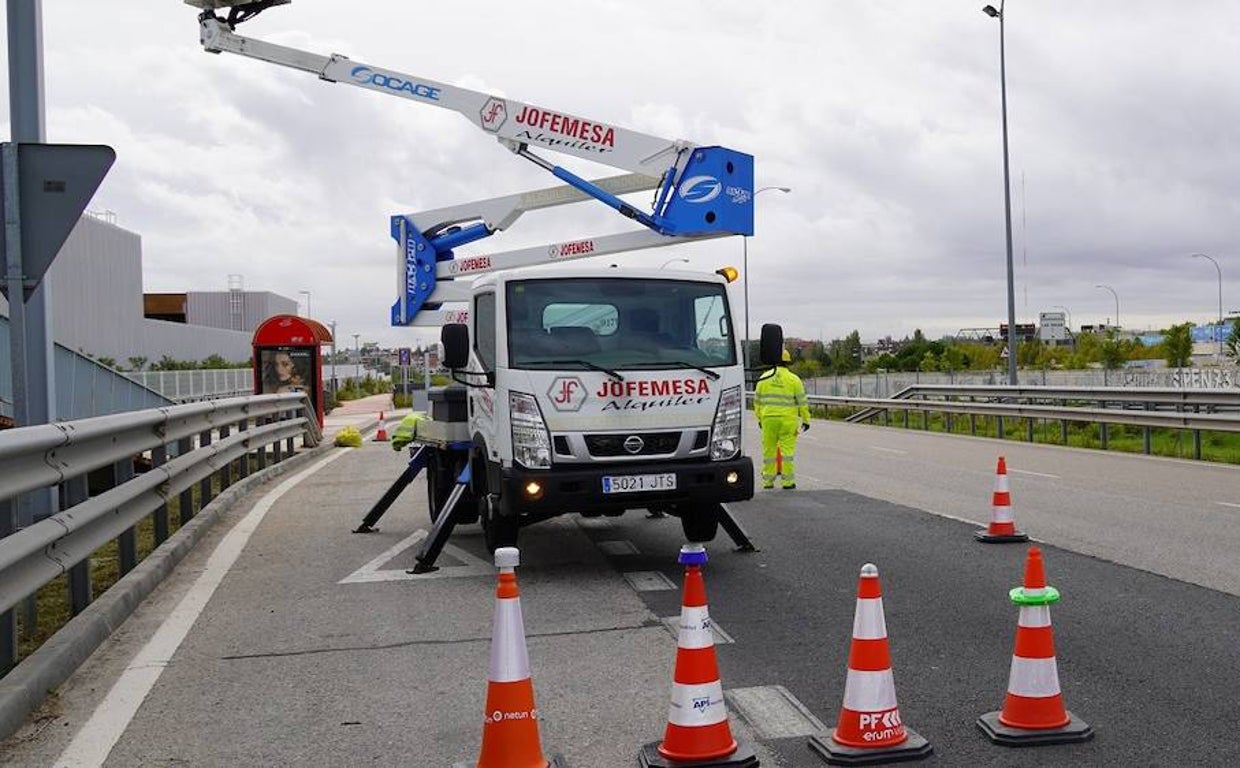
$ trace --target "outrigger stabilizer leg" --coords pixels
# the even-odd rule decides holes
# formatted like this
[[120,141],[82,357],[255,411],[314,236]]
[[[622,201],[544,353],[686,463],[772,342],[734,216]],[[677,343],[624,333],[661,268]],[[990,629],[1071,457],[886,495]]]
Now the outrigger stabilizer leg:
[[374,526],[408,485],[412,482],[426,465],[429,457],[429,448],[422,446],[414,451],[406,468],[398,478],[369,511],[358,528],[352,532],[357,533],[370,533],[378,530]]
[[437,517],[430,533],[422,542],[415,557],[416,565],[406,573],[415,574],[429,573],[438,569],[434,564],[457,523],[457,506],[461,497],[468,488],[471,480],[470,464],[466,464],[458,478],[455,486]]
[[747,553],[759,551],[739,524],[725,504],[720,504],[718,516],[719,523],[737,546],[735,551]]

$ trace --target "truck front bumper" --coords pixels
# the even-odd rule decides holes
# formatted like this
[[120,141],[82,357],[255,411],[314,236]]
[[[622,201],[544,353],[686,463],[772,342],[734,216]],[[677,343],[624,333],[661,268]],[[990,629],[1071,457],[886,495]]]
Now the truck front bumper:
[[[503,508],[508,515],[513,513],[530,522],[568,513],[585,513],[617,512],[629,509],[678,505],[719,503],[749,500],[754,494],[753,466],[750,458],[742,456],[732,460],[716,462],[672,462],[632,464],[564,465],[544,471],[533,471],[516,467],[503,469]],[[666,490],[604,494],[603,476],[653,475],[666,473],[676,475],[676,489]]]

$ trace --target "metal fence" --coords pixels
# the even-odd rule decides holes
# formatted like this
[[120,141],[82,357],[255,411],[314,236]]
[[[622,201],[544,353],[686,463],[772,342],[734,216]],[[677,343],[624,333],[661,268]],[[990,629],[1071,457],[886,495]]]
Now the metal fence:
[[[1022,385],[1074,387],[1178,388],[1193,389],[1240,389],[1240,367],[1214,367],[1213,368],[1086,370],[1057,371],[1051,370],[1020,370],[1018,379]],[[1006,372],[970,372],[891,372],[825,377],[804,380],[807,393],[832,396],[888,398],[909,387],[923,384],[987,386],[1006,385]]]
[[254,374],[250,368],[166,371],[146,371],[124,372],[125,377],[176,402],[186,402],[242,396],[254,392]]
[[[317,445],[321,437],[314,410],[304,393],[289,393],[195,403],[0,431],[0,671],[15,664],[17,647],[15,607],[24,603],[23,627],[32,628],[35,611],[32,595],[54,578],[68,573],[69,602],[75,616],[92,601],[89,558],[101,547],[116,540],[121,575],[138,565],[136,526],[151,516],[156,547],[170,536],[169,503],[175,501],[182,526],[221,490],[294,454],[296,437],[306,446]],[[50,493],[59,512],[19,528],[18,506],[28,494]]]

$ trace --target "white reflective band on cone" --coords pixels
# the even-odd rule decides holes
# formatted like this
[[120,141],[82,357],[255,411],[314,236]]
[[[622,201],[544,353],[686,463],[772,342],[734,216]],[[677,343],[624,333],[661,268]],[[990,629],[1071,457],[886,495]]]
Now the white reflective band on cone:
[[683,606],[678,626],[678,647],[685,649],[700,649],[714,646],[714,639],[709,616],[708,607],[704,606],[693,607]]
[[493,634],[490,651],[489,680],[495,682],[515,682],[530,678],[530,669],[523,628],[523,620],[519,598],[496,599],[493,626]]
[[992,520],[999,522],[1013,522],[1013,520],[1010,506],[994,506],[993,510]]
[[[1021,606],[1019,611],[1018,626],[1029,628],[1051,627],[1050,608],[1047,604],[1042,606]],[[1034,595],[1044,592],[1044,590],[1025,590],[1025,595]]]
[[997,474],[996,479],[995,492],[1005,492],[1009,491],[1008,476],[1005,474]]
[[883,609],[882,598],[865,598],[858,599],[854,617],[853,638],[867,640],[885,639],[887,636]]
[[849,669],[847,674],[843,705],[846,709],[862,712],[884,711],[897,707],[897,702],[893,676],[890,669],[881,671],[860,671]]
[[1032,659],[1013,656],[1010,671],[1008,693],[1024,697],[1043,698],[1059,695],[1061,691],[1057,675],[1057,666],[1055,657],[1047,659]]
[[687,727],[714,725],[728,720],[721,682],[716,682],[696,685],[673,683],[670,705],[668,711],[668,722],[675,725]]

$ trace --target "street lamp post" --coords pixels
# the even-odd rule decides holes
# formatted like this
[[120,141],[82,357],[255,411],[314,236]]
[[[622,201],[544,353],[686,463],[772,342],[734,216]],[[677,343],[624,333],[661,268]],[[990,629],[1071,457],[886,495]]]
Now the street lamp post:
[[1121,327],[1120,318],[1120,308],[1118,295],[1113,288],[1107,285],[1100,284],[1095,286],[1097,289],[1104,289],[1111,292],[1115,301],[1115,326],[1117,330]]
[[1222,328],[1223,322],[1222,279],[1221,268],[1216,260],[1211,256],[1201,253],[1194,253],[1189,256],[1196,258],[1204,258],[1213,263],[1218,275],[1218,326],[1216,330],[1218,346],[1218,359],[1222,359],[1223,345]]
[[1000,39],[1001,96],[1004,185],[1008,314],[1008,361],[1009,383],[1013,386],[1018,385],[1015,337],[1015,310],[1010,180],[1008,129],[1006,90],[1004,20],[1004,6],[1005,0],[1001,0],[1000,7],[997,11],[991,4],[984,7],[983,11],[988,15],[999,20]]
[[331,359],[332,363],[331,382],[331,391],[334,400],[337,391],[337,382],[336,367],[338,363],[336,355],[337,354],[336,345],[336,321],[331,319],[330,326],[332,339],[331,342]]
[[[749,276],[747,262],[747,249],[748,237],[743,235],[743,263],[742,270],[744,278],[743,289],[744,316],[745,334],[743,353],[743,361],[746,368],[750,367],[750,343],[749,300]],[[779,186],[768,186],[757,189],[754,194],[755,204],[757,195],[765,191],[777,190],[786,194],[791,192],[791,188]]]
[[306,298],[306,315],[309,319],[313,317],[311,307],[311,292],[308,290],[301,290],[297,292],[300,294],[304,294]]

